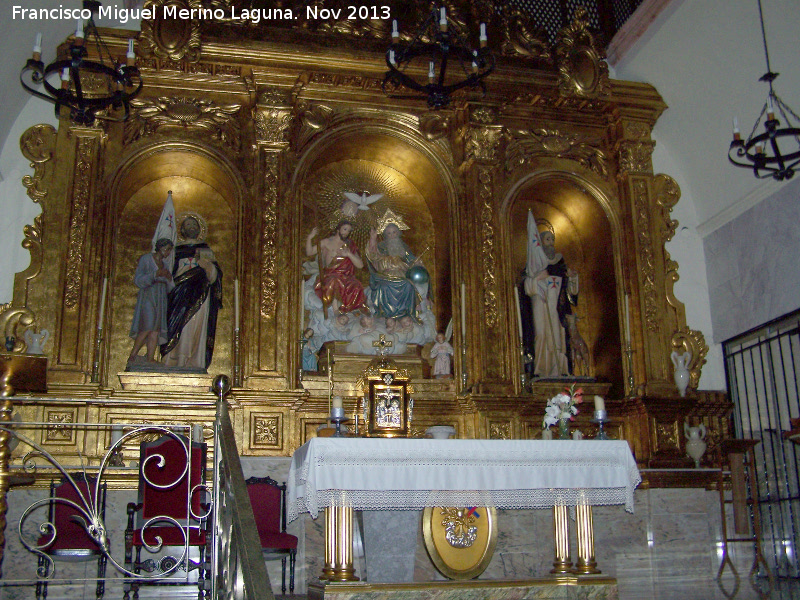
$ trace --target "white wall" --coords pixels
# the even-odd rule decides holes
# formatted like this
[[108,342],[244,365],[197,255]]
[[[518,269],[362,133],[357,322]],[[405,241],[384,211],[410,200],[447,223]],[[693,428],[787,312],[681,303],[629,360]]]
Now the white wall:
[[13,125],[0,153],[0,171],[3,175],[3,179],[0,183],[0,215],[4,215],[0,222],[0,303],[9,302],[12,298],[15,273],[26,269],[30,263],[30,253],[21,246],[24,226],[33,223],[34,218],[41,213],[41,206],[29,199],[26,188],[21,184],[22,176],[34,174],[29,162],[21,153],[19,142],[21,135],[32,125],[44,123],[57,127],[57,121],[54,114],[53,105],[32,97],[26,104]]

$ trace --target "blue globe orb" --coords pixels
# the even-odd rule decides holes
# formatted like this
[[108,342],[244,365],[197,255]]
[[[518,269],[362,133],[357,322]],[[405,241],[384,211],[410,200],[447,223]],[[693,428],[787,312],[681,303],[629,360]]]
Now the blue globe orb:
[[416,284],[426,284],[429,280],[429,274],[427,270],[423,266],[419,265],[415,265],[408,269],[406,273],[406,278]]

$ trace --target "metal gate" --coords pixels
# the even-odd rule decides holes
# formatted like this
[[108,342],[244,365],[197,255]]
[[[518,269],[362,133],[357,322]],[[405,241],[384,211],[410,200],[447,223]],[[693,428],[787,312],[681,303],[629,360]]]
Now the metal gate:
[[722,343],[723,347],[729,394],[735,406],[733,416],[737,437],[757,439],[762,442],[755,447],[758,493],[761,514],[763,553],[774,574],[781,578],[798,578],[800,571],[798,565],[797,552],[800,545],[800,487],[798,483],[798,446],[782,435],[791,429],[790,420],[800,417],[800,406],[798,376],[800,372],[800,310]]

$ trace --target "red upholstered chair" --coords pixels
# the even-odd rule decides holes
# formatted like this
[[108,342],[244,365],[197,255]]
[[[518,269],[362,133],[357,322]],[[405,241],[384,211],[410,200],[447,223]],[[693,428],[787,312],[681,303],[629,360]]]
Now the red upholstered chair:
[[289,590],[293,595],[294,585],[294,572],[298,540],[296,536],[286,533],[286,483],[280,484],[269,477],[261,478],[252,477],[246,480],[247,487],[263,552],[268,559],[280,557],[282,561],[282,594],[286,594],[286,561],[288,556],[290,567],[290,579]]
[[[89,524],[86,517],[75,506],[79,506],[90,512],[93,505],[95,492],[97,490],[97,513],[103,521],[105,516],[106,485],[101,483],[99,491],[97,479],[79,473],[72,475],[75,485],[65,477],[51,482],[48,520],[54,527],[55,536],[50,528],[37,540],[37,547],[54,560],[73,561],[97,561],[97,577],[96,598],[100,600],[104,594],[104,581],[107,557],[98,544],[89,534],[83,526]],[[39,555],[37,574],[42,580],[36,583],[36,599],[47,597],[47,578],[51,564],[47,557]]]
[[[205,443],[189,442],[184,435],[166,434],[157,440],[140,444],[140,469],[138,503],[128,503],[128,524],[125,541],[125,567],[135,573],[164,573],[169,576],[184,550],[187,538],[189,547],[199,547],[199,560],[195,562],[187,557],[186,572],[198,569],[198,598],[201,600],[210,593],[210,580],[206,571],[209,565],[211,545],[210,510],[206,501],[205,474],[207,448]],[[170,546],[176,547],[175,556],[162,557],[158,560],[142,560],[142,551],[155,552]],[[124,598],[128,600],[130,589],[134,591],[134,599],[138,599],[138,587],[146,581],[134,579],[125,585]],[[156,574],[147,584],[176,585],[176,580],[158,579]]]

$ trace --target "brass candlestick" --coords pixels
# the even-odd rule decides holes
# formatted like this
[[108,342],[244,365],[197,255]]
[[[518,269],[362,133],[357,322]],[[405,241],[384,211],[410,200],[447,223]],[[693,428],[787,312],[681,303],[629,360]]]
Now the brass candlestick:
[[461,365],[461,376],[462,390],[466,390],[467,386],[467,378],[468,378],[466,361],[467,345],[466,343],[461,343],[461,352],[462,356]]
[[635,388],[636,390],[635,381],[633,367],[633,362],[632,358],[634,351],[631,346],[630,341],[624,351],[626,355],[627,359],[628,379],[627,377],[628,389],[628,396],[632,398],[635,394]]
[[528,382],[526,368],[526,361],[527,355],[524,344],[520,343],[520,349],[521,367],[520,378],[521,388],[523,392],[527,390]]
[[235,327],[234,334],[234,363],[233,367],[234,375],[233,379],[234,381],[234,387],[241,387],[242,385],[241,377],[240,354],[240,330]]
[[298,386],[303,388],[303,373],[304,369],[303,366],[303,362],[304,346],[308,343],[308,339],[302,335],[298,342],[300,350],[299,356],[300,364],[298,370]]
[[95,341],[94,350],[94,360],[92,368],[91,379],[90,381],[93,383],[97,383],[99,379],[100,350],[103,336],[103,332],[102,327],[98,327]]

